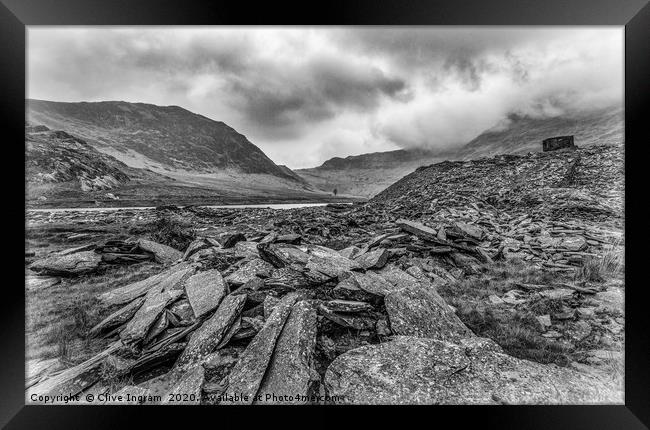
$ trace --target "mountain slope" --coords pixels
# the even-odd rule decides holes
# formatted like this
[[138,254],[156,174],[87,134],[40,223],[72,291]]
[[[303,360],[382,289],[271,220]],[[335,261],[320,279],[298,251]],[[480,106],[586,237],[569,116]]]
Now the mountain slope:
[[[244,136],[225,124],[193,113],[176,106],[161,107],[149,104],[120,102],[64,103],[35,100],[27,100],[27,116],[31,124],[42,124],[52,129],[61,130],[67,135],[66,139],[76,139],[76,146],[80,142],[92,149],[91,158],[100,159],[96,153],[103,155],[102,161],[111,160],[108,165],[117,166],[130,177],[139,177],[138,181],[119,183],[121,203],[130,198],[134,204],[152,204],[156,202],[184,204],[264,203],[294,201],[317,201],[330,198],[330,194],[316,189],[287,167],[277,165]],[[28,176],[32,191],[48,188],[48,195],[59,204],[77,205],[76,198],[92,205],[99,197],[95,191],[72,185],[74,181],[66,181],[70,190],[62,202],[60,193],[52,194],[53,190],[62,190],[63,182],[56,185],[39,183],[37,176]],[[50,139],[52,146],[50,156],[62,163],[60,141]],[[76,170],[83,169],[84,163],[94,162],[77,154],[73,157]],[[32,156],[43,158],[46,147],[40,142],[41,157],[32,151]],[[48,174],[44,166],[40,176]],[[39,175],[34,169],[28,175]]]
[[328,195],[305,191],[301,178],[295,188],[286,187],[287,180],[264,174],[247,174],[243,182],[240,174],[230,178],[215,178],[214,173],[204,180],[193,180],[194,176],[187,176],[181,180],[144,169],[130,167],[111,156],[98,151],[86,142],[63,131],[51,130],[42,125],[25,125],[26,203],[31,207],[139,206],[155,206],[163,204],[221,204],[280,203],[288,201],[308,201],[321,200]]
[[507,124],[503,127],[486,131],[459,149],[453,158],[460,159],[472,159],[504,153],[521,153],[541,151],[541,141],[549,137],[568,135],[574,135],[576,145],[583,146],[598,144],[622,144],[624,137],[624,121],[622,107],[611,107],[583,113],[564,116],[538,119],[526,117],[511,116]]
[[597,144],[622,144],[624,136],[623,110],[619,107],[612,107],[575,115],[538,119],[512,116],[505,125],[486,131],[459,149],[444,151],[430,151],[418,149],[401,150],[364,154],[343,158],[335,157],[314,168],[296,170],[297,173],[320,189],[331,192],[336,187],[340,193],[368,197],[372,197],[418,167],[444,160],[473,159],[500,154],[536,152],[541,151],[541,143],[545,138],[562,135],[575,135],[575,141],[578,146],[587,146]]
[[205,173],[232,171],[248,174],[267,174],[294,181],[294,177],[278,166],[244,136],[225,124],[188,111],[177,106],[159,106],[141,103],[130,103],[117,101],[66,103],[37,100],[28,100],[28,116],[31,121],[68,132],[83,139],[100,151],[107,153],[133,167],[146,167],[156,171],[187,171]]
[[526,155],[501,155],[466,161],[446,161],[428,166],[423,166],[400,180],[370,200],[369,205],[393,217],[413,218],[445,211],[465,210],[472,202],[477,209],[494,211],[497,216],[504,211],[512,215],[533,214],[539,219],[554,219],[562,221],[591,219],[620,222],[623,211],[624,171],[624,148],[619,145],[592,145],[573,150],[531,153]]

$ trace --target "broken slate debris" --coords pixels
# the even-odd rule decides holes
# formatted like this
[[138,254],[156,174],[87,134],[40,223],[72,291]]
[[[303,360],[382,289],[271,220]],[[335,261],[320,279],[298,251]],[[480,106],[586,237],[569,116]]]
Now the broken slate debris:
[[[623,160],[612,147],[588,147],[571,151],[498,156],[480,160],[439,163],[418,169],[364,204],[290,209],[280,215],[271,209],[193,208],[162,208],[151,213],[179,216],[196,225],[200,237],[187,247],[181,258],[167,259],[166,267],[153,263],[154,249],[145,250],[137,239],[81,246],[55,255],[59,258],[90,252],[100,256],[100,264],[133,261],[159,268],[160,273],[136,282],[124,283],[100,296],[101,306],[110,307],[105,318],[90,331],[115,345],[80,366],[71,366],[66,373],[44,372],[31,379],[32,387],[83,392],[105,383],[102,368],[107,366],[131,381],[124,391],[163,394],[178,390],[194,403],[281,403],[282,394],[306,395],[293,403],[301,403],[313,393],[344,396],[335,403],[419,403],[423,404],[610,403],[620,399],[593,377],[567,368],[509,357],[495,342],[476,336],[442,297],[454,283],[479,276],[487,265],[520,261],[539,270],[569,274],[585,262],[622,248],[619,189],[623,178],[615,162]],[[530,322],[543,341],[574,345],[595,344],[603,351],[585,355],[580,364],[603,362],[624,333],[623,286],[560,280],[545,284],[506,281],[476,304],[496,314],[541,307]],[[107,214],[85,214],[93,222],[127,222],[152,216],[146,209]],[[31,221],[55,224],[71,214],[30,214]],[[219,395],[245,393],[249,399],[219,399]],[[39,262],[40,250],[25,255]],[[458,314],[463,318],[462,303],[453,302]]]

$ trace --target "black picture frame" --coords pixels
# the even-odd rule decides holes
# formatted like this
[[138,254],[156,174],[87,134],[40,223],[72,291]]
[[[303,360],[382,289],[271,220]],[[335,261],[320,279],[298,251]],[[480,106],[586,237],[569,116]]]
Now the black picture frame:
[[[644,162],[639,152],[650,142],[643,112],[648,100],[650,9],[646,0],[536,0],[354,1],[332,1],[303,5],[239,2],[148,0],[0,0],[0,47],[2,51],[0,77],[4,150],[8,151],[3,170],[6,197],[16,200],[15,209],[24,195],[16,178],[24,168],[18,161],[24,136],[26,26],[41,25],[389,25],[625,25],[625,52],[626,286],[625,369],[625,406],[557,406],[445,407],[429,408],[397,407],[388,409],[389,415],[411,421],[416,413],[428,425],[437,425],[448,419],[455,428],[466,424],[504,428],[637,429],[650,427],[650,362],[646,303],[642,298],[645,281],[639,283],[642,253],[633,252],[645,242],[634,227],[641,225],[637,204],[631,197],[635,186],[642,187],[643,182],[633,180],[634,164]],[[385,416],[375,408],[329,407],[309,408],[307,421],[294,415],[307,408],[268,408],[253,414],[235,408],[221,409],[195,407],[191,410],[165,407],[128,408],[113,406],[24,406],[25,298],[20,286],[25,274],[17,269],[21,264],[17,246],[12,245],[14,255],[4,259],[6,273],[16,274],[17,280],[4,282],[0,313],[0,336],[3,346],[0,356],[0,385],[3,389],[0,400],[0,424],[9,428],[93,428],[132,425],[136,418],[159,419],[169,425],[243,425],[253,415],[282,425],[294,422],[302,427],[318,423],[338,425],[346,420],[338,417],[341,412],[358,412],[366,426],[373,425],[370,419]],[[24,211],[6,209],[5,233],[14,233],[19,244],[20,230],[13,225],[24,225]],[[204,424],[195,423],[197,417],[208,419]]]

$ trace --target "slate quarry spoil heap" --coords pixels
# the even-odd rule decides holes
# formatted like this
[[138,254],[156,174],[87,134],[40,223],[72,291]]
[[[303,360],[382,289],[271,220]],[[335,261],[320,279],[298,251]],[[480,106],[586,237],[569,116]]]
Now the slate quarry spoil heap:
[[[115,310],[89,332],[111,341],[109,348],[85,362],[47,377],[33,378],[27,391],[41,394],[134,393],[143,396],[158,395],[165,404],[250,404],[367,403],[468,404],[609,403],[617,401],[610,387],[592,375],[571,369],[524,360],[507,355],[494,341],[473,334],[438,292],[440,286],[463,278],[494,260],[519,258],[546,270],[574,270],[583,258],[622,244],[621,225],[622,157],[617,148],[595,147],[566,153],[545,153],[521,157],[505,156],[470,162],[442,163],[419,170],[399,181],[367,204],[283,211],[192,208],[162,210],[196,224],[199,237],[184,250],[173,253],[152,243],[139,242],[163,267],[161,273],[101,294],[100,303]],[[598,295],[595,287],[570,285],[557,294]],[[125,376],[126,385],[111,388],[104,376]],[[156,217],[160,211],[144,211],[142,217]],[[54,219],[35,214],[42,223]]]

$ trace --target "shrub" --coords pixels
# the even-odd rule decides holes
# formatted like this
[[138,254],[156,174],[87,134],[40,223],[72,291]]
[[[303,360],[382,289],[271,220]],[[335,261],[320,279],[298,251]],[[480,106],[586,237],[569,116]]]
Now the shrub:
[[149,238],[154,241],[162,244],[167,245],[179,250],[185,250],[190,243],[196,238],[196,232],[189,223],[169,216],[159,215],[156,220],[144,226],[143,230],[148,233]]

